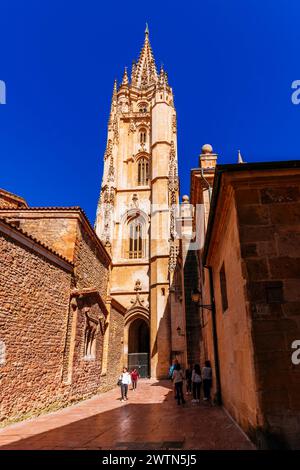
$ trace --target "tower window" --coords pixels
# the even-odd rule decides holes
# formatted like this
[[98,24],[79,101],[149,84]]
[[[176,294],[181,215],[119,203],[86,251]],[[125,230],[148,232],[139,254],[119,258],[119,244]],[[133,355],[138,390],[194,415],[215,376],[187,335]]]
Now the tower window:
[[147,136],[145,128],[144,130],[143,128],[140,132],[140,144],[145,144],[146,142],[146,136]]
[[147,113],[148,109],[146,104],[142,103],[141,103],[139,107],[139,112],[142,113]]
[[134,219],[129,225],[129,258],[132,259],[142,258],[143,247],[142,230],[142,224],[138,219]]
[[138,185],[147,185],[149,180],[149,163],[147,158],[146,158],[143,157],[138,160]]

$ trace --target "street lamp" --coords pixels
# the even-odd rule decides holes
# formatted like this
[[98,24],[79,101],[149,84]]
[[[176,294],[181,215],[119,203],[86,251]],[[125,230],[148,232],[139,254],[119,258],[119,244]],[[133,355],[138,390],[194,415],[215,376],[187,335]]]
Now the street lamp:
[[202,304],[200,303],[201,299],[201,291],[197,288],[198,289],[194,289],[191,293],[191,299],[193,303],[197,304],[198,307],[201,307],[208,310],[212,311],[212,307],[213,308],[211,304]]

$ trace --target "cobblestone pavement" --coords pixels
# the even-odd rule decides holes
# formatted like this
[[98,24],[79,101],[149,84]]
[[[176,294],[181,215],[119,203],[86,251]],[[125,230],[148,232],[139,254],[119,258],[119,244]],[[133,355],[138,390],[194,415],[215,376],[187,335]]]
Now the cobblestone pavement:
[[203,402],[194,404],[188,395],[186,405],[177,406],[169,381],[140,380],[137,391],[129,391],[128,401],[124,403],[120,402],[119,396],[120,392],[118,388],[59,411],[43,415],[37,418],[8,426],[0,431],[0,450],[9,449],[141,449],[205,449],[209,450],[226,449],[255,449],[251,443],[237,426],[221,408],[208,405]]

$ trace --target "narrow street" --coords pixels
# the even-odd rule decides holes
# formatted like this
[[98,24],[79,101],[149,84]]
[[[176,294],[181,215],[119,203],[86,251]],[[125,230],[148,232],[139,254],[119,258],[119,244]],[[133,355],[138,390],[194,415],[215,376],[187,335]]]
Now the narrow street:
[[124,403],[120,402],[118,388],[97,396],[73,406],[21,423],[14,424],[0,430],[0,450],[34,449],[38,450],[55,449],[59,450],[64,449],[114,449],[131,450],[144,449],[148,450],[169,449],[238,450],[250,450],[255,448],[241,431],[221,408],[208,405],[203,402],[194,404],[188,395],[186,405],[177,405],[171,387],[171,383],[167,381],[140,380],[136,393],[130,390],[128,396],[128,401]]

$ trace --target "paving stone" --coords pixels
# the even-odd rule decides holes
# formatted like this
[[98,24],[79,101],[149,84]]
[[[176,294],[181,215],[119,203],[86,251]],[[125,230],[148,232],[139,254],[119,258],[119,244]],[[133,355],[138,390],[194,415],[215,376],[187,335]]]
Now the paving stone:
[[119,388],[102,394],[68,408],[33,419],[9,426],[0,431],[0,450],[9,449],[88,449],[105,450],[114,449],[131,450],[144,449],[149,450],[162,449],[166,450],[177,449],[255,449],[252,444],[221,408],[202,404],[192,404],[190,395],[185,405],[178,406],[173,397],[173,391],[170,381],[139,380],[137,392],[129,391],[129,400],[122,404],[119,399]]

